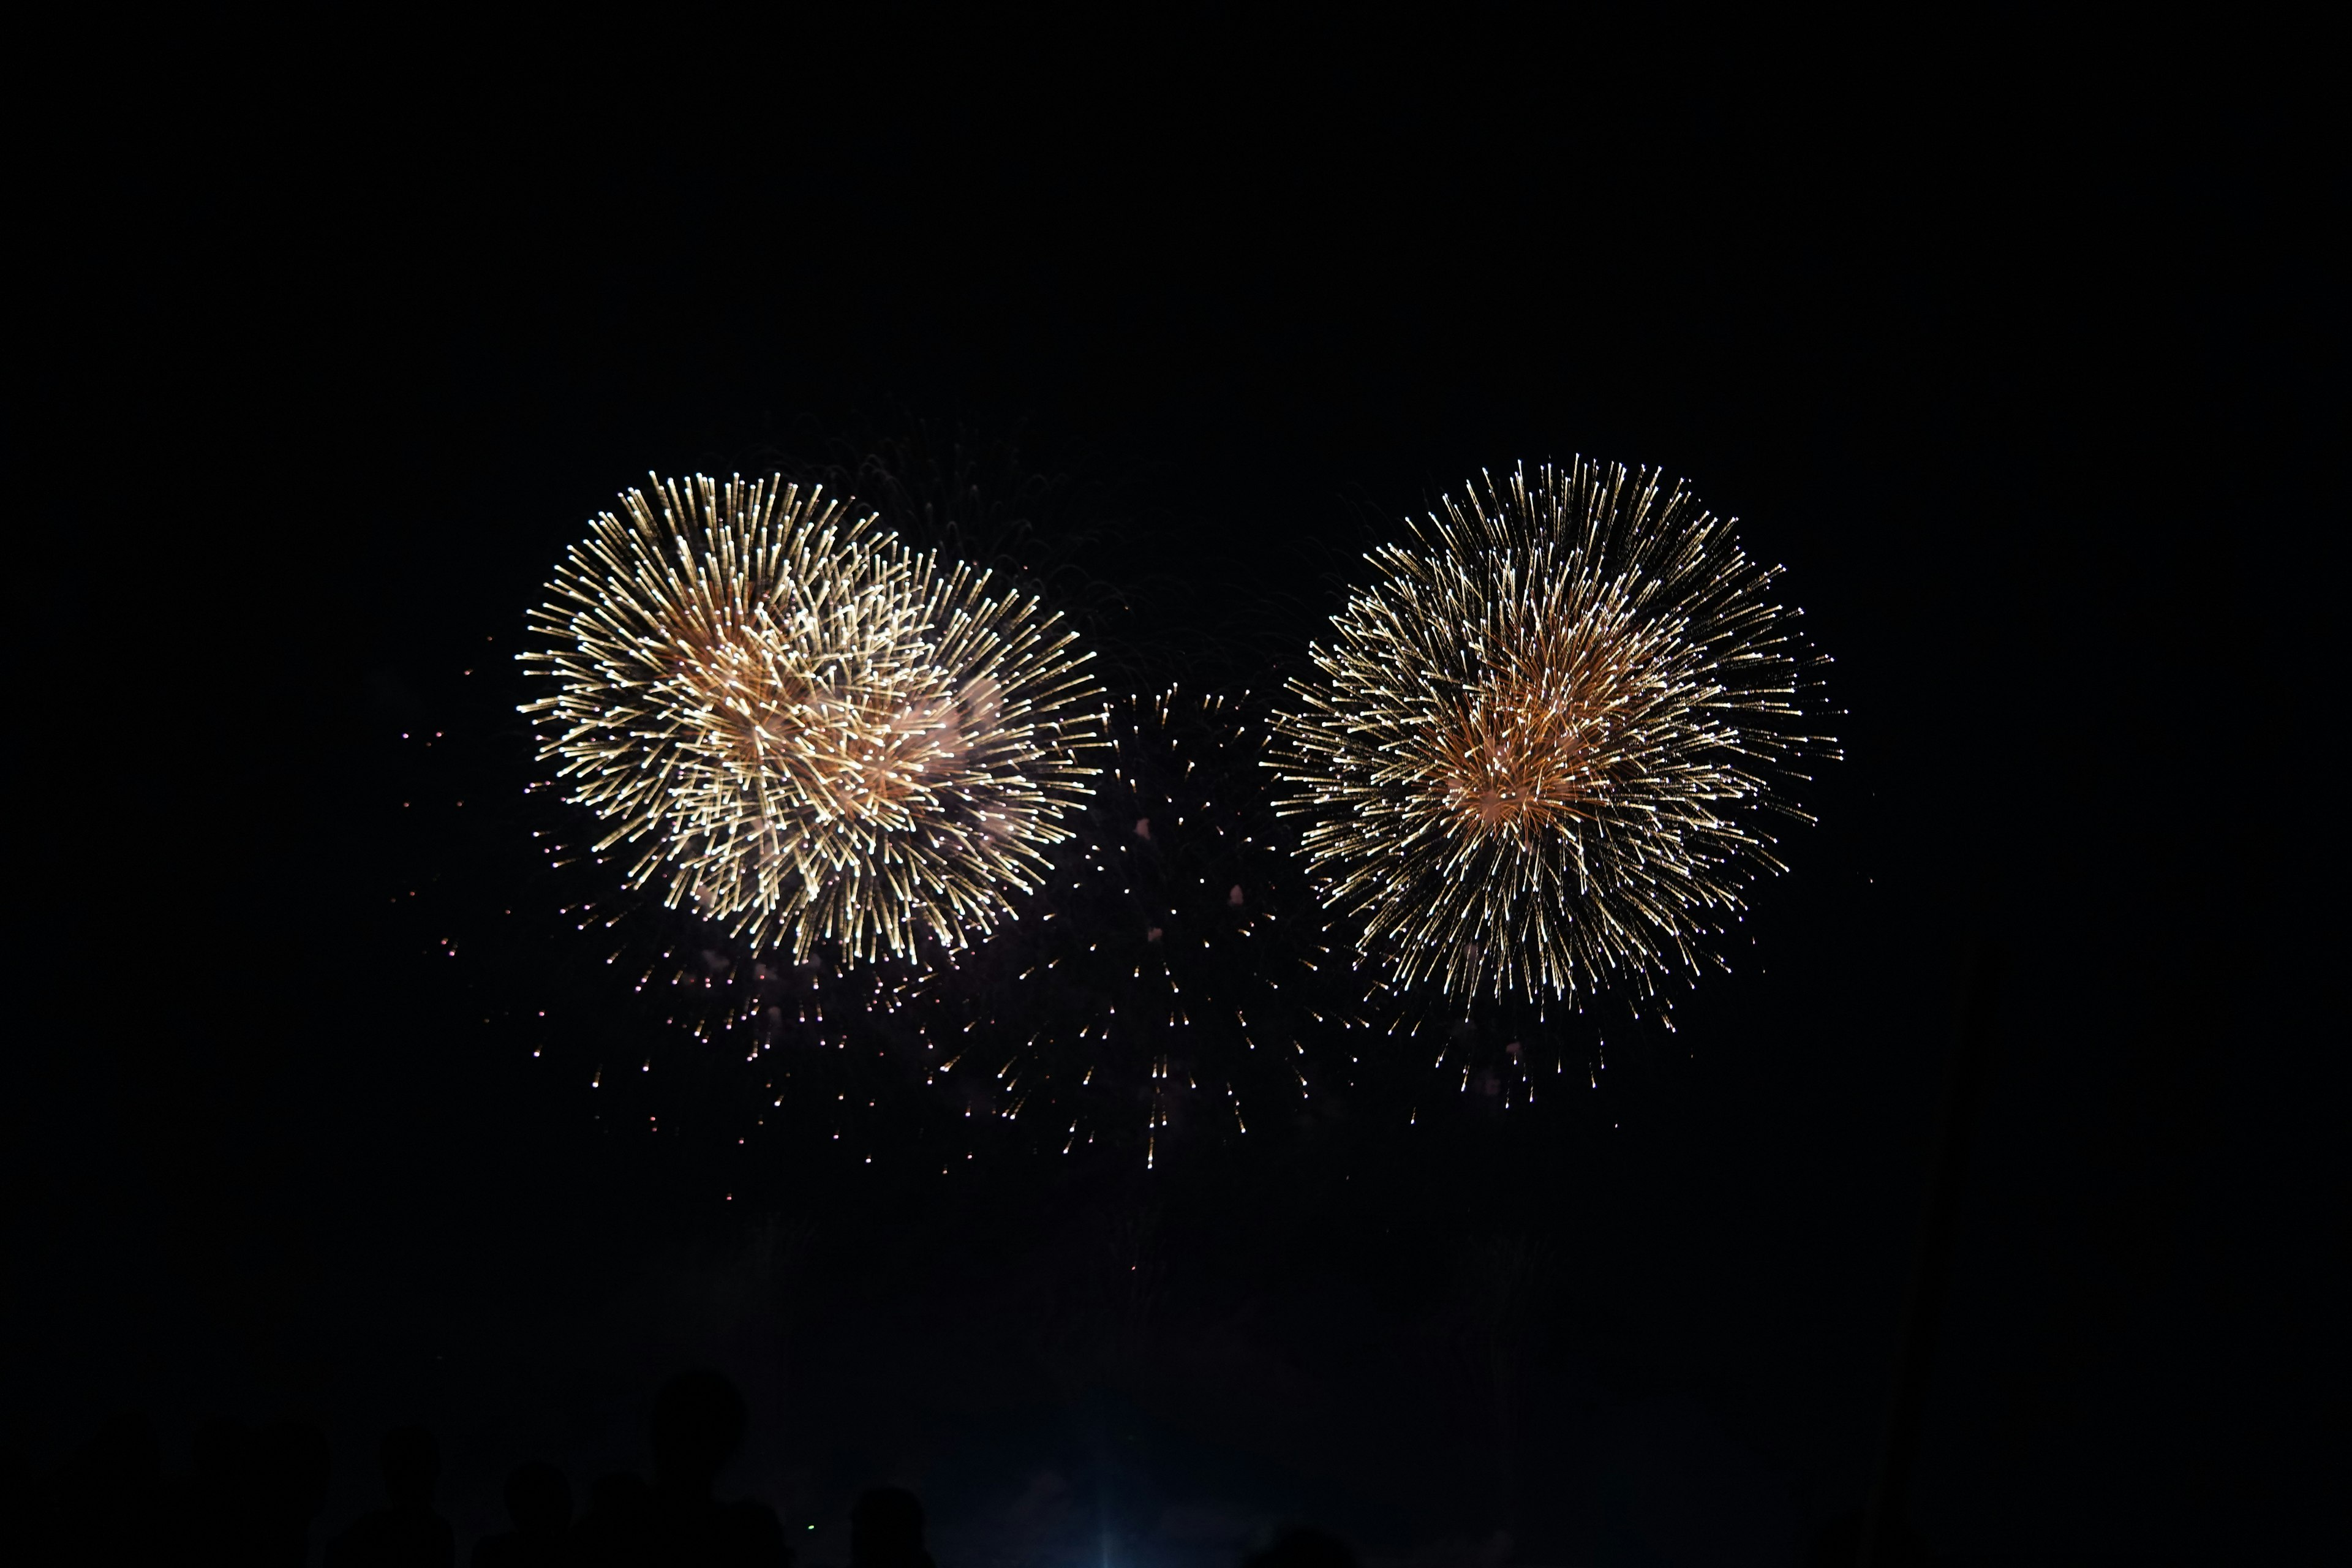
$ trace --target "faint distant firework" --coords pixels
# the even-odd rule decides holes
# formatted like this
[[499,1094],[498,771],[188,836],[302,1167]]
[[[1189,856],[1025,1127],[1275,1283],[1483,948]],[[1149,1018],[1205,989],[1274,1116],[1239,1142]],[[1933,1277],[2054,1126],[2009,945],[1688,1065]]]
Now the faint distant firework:
[[[1378,991],[1437,997],[1465,1020],[1480,997],[1567,1010],[1601,993],[1622,994],[1639,1014],[1659,1000],[1663,982],[1722,963],[1716,948],[1755,876],[1784,868],[1773,853],[1772,819],[1808,820],[1791,793],[1812,762],[1835,756],[1834,742],[1812,731],[1817,667],[1791,609],[1771,598],[1778,570],[1751,563],[1723,521],[1657,471],[1578,461],[1475,481],[1400,542],[1371,552],[1372,582],[1354,591],[1273,722],[1279,811],[1300,820],[1300,846],[1327,903],[1349,922]],[[1517,1039],[1507,1046],[1510,1067],[1524,1069]]]
[[526,673],[553,679],[554,693],[525,705],[568,799],[601,819],[592,855],[621,854],[625,884],[693,915],[772,967],[806,964],[826,949],[837,962],[932,962],[989,934],[1040,881],[1097,775],[1104,706],[1072,634],[1029,595],[992,588],[991,574],[909,550],[874,519],[784,481],[697,479],[630,491],[562,562],[529,625],[542,645],[520,655]]
[[885,1004],[919,1044],[933,1081],[973,1116],[1000,1124],[1019,1141],[1062,1152],[1101,1142],[1132,1148],[1151,1164],[1176,1141],[1242,1135],[1302,1106],[1315,1088],[1310,1037],[1346,1021],[1311,986],[1318,966],[1330,970],[1314,894],[1278,843],[1255,764],[1264,752],[1244,696],[1200,695],[1173,689],[1113,703],[1109,720],[1114,760],[1073,837],[1054,851],[1054,868],[1026,919],[897,989]]

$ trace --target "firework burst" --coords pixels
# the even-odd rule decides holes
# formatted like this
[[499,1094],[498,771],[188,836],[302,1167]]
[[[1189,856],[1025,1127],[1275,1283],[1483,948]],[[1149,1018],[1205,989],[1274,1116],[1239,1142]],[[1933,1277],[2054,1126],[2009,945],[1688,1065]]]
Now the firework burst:
[[907,985],[900,1016],[917,1031],[941,1089],[1036,1145],[1065,1152],[1099,1141],[1134,1148],[1149,1164],[1174,1140],[1240,1134],[1300,1105],[1312,1090],[1308,1047],[1327,1026],[1310,984],[1325,953],[1314,895],[1277,845],[1255,763],[1262,753],[1244,697],[1199,696],[1172,689],[1113,704],[1108,729],[1114,749],[1103,784],[1071,840],[1059,847],[1032,918]]
[[1641,1009],[1667,977],[1698,971],[1757,874],[1777,869],[1769,818],[1802,816],[1787,791],[1809,759],[1834,754],[1827,739],[1804,732],[1812,660],[1788,609],[1769,598],[1777,571],[1752,564],[1722,521],[1656,472],[1581,461],[1475,484],[1400,542],[1370,554],[1376,577],[1333,619],[1333,642],[1310,651],[1318,678],[1292,683],[1269,760],[1286,789],[1278,809],[1304,819],[1302,847],[1328,904],[1358,923],[1360,950],[1400,993],[1433,985],[1460,1008],[1483,994],[1568,1004],[1619,988]]
[[625,850],[627,884],[698,915],[755,952],[780,951],[801,962],[824,944],[851,961],[955,951],[992,931],[1039,879],[1097,773],[1087,758],[1100,744],[1101,702],[1070,633],[1029,596],[992,590],[991,575],[909,551],[872,518],[782,481],[697,479],[628,492],[558,567],[530,626],[548,645],[521,654],[527,673],[553,678],[556,692],[527,705],[572,803],[595,812],[605,828],[594,852]]

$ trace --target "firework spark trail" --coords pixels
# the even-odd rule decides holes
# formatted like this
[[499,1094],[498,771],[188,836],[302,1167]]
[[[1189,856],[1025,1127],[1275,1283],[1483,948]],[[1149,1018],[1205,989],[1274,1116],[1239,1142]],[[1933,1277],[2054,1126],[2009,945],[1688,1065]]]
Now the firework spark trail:
[[1430,983],[1464,1002],[1486,993],[1575,1000],[1620,985],[1645,1002],[1671,973],[1696,973],[1756,874],[1778,869],[1768,816],[1804,817],[1787,792],[1809,760],[1835,756],[1832,742],[1803,731],[1813,659],[1789,609],[1767,597],[1778,570],[1757,567],[1685,487],[1654,472],[1581,460],[1475,484],[1398,542],[1370,553],[1376,577],[1333,618],[1334,643],[1310,650],[1320,679],[1293,682],[1268,760],[1286,789],[1277,809],[1305,819],[1302,847],[1330,905],[1360,922],[1360,948],[1403,989]]
[[1029,919],[914,980],[903,991],[906,1013],[936,1065],[935,1082],[971,1108],[1011,1124],[1037,1145],[1066,1152],[1085,1142],[1133,1143],[1149,1164],[1174,1140],[1240,1134],[1309,1093],[1307,1047],[1322,1029],[1307,984],[1324,951],[1316,901],[1276,847],[1255,764],[1263,751],[1240,700],[1171,690],[1113,704],[1108,731],[1115,747],[1103,785],[1069,841],[1053,851],[1054,870]]
[[756,950],[789,948],[795,960],[829,942],[851,959],[914,958],[925,942],[952,952],[991,931],[1039,879],[1097,771],[1087,759],[1101,743],[1102,703],[1071,634],[1029,596],[991,591],[991,575],[910,551],[869,517],[783,482],[699,478],[630,491],[561,563],[530,626],[551,645],[521,654],[527,673],[554,677],[560,689],[521,709],[548,730],[541,758],[559,761],[571,798],[607,824],[596,851],[632,847],[627,883],[701,915]]

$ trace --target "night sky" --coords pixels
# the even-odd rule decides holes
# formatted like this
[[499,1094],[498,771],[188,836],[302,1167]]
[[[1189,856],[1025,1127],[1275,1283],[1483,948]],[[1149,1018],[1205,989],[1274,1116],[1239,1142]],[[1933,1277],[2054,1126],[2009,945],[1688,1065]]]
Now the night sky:
[[[2344,1540],[2347,1226],[2328,795],[2311,760],[2341,695],[2308,696],[2342,496],[2315,470],[2341,444],[2340,303],[2321,271],[2344,194],[2301,97],[2204,91],[2190,51],[2128,61],[1961,40],[1935,55],[1768,70],[1790,40],[1259,33],[1237,16],[1147,37],[803,36],[582,54],[351,37],[298,73],[144,58],[16,133],[16,254],[36,259],[11,316],[19,1000],[8,1046],[5,1405],[11,1475],[50,1466],[122,1408],[148,1411],[176,1468],[200,1420],[303,1415],[332,1436],[336,1485],[315,1541],[371,1503],[376,1436],[412,1418],[438,1433],[462,1557],[518,1459],[640,1469],[651,1393],[681,1367],[722,1367],[752,1402],[752,1437],[721,1488],[772,1502],[805,1562],[841,1562],[847,1500],[886,1479],[923,1494],[940,1563],[1227,1563],[1276,1521],[1308,1519],[1400,1562],[1789,1563],[1864,1499],[1879,1459],[1942,1090],[1972,954],[2000,971],[1912,1492],[1916,1530],[1953,1562],[2196,1559]],[[516,705],[524,613],[588,518],[647,473],[818,472],[887,446],[919,478],[969,455],[1027,532],[1003,549],[1089,637],[1115,689],[1271,690],[1302,661],[1371,548],[1476,473],[1584,454],[1685,475],[1806,609],[1843,748],[1715,976],[1661,1030],[1625,1028],[1595,1087],[1494,1118],[1399,1058],[1238,1138],[1050,1154],[981,1136],[942,1177],[948,1105],[877,1070],[877,1115],[744,1124],[756,1108],[562,916],[528,836],[563,826]]]

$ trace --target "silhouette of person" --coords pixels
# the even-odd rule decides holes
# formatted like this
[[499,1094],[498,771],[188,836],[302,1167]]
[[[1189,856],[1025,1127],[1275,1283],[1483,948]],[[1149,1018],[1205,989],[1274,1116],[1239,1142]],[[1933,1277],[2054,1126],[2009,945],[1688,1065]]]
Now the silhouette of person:
[[[1809,1563],[1832,1568],[1851,1568],[1862,1560],[1862,1542],[1866,1516],[1857,1510],[1831,1521],[1817,1536]],[[1937,1559],[1927,1543],[1904,1521],[1896,1520],[1878,1544],[1874,1568],[1933,1568]]]
[[439,1469],[439,1450],[432,1435],[421,1426],[403,1426],[387,1433],[379,1449],[379,1463],[384,1479],[388,1506],[362,1516],[329,1546],[323,1559],[324,1568],[454,1568],[454,1536],[449,1523],[432,1510],[431,1501]]
[[575,1561],[591,1568],[625,1568],[656,1561],[651,1535],[653,1512],[651,1490],[640,1478],[625,1472],[602,1476],[592,1487],[588,1510],[572,1534],[572,1546]]
[[31,1533],[37,1523],[33,1511],[34,1496],[30,1466],[22,1453],[13,1447],[0,1447],[0,1544],[8,1547],[13,1557],[31,1546]]
[[206,1423],[191,1436],[191,1468],[178,1500],[184,1560],[192,1564],[220,1564],[224,1568],[299,1568],[309,1560],[309,1528],[325,1496],[331,1472],[326,1436],[315,1427],[283,1418],[257,1430],[227,1419]]
[[1293,1526],[1279,1532],[1272,1545],[1246,1559],[1244,1568],[1357,1568],[1358,1559],[1339,1539],[1322,1531]]
[[712,1483],[742,1441],[749,1413],[741,1396],[721,1373],[693,1370],[672,1379],[656,1399],[650,1428],[656,1475],[651,1498],[651,1537],[662,1563],[686,1568],[784,1568],[791,1561],[777,1516],[767,1505],[749,1500],[720,1502],[711,1498]]
[[132,1413],[111,1419],[86,1446],[68,1458],[28,1501],[33,1520],[9,1521],[13,1534],[28,1523],[30,1539],[23,1561],[61,1564],[105,1564],[151,1561],[156,1552],[163,1487],[159,1447],[152,1426],[145,1415]]
[[175,1527],[192,1560],[197,1563],[230,1565],[247,1559],[250,1520],[248,1434],[239,1422],[219,1418],[200,1424],[190,1436],[190,1468],[174,1500]]
[[473,1568],[556,1568],[572,1561],[568,1533],[572,1523],[572,1507],[570,1485],[561,1470],[546,1461],[531,1460],[516,1467],[505,1484],[504,1496],[514,1531],[484,1538],[476,1547],[472,1559]]
[[924,1540],[925,1514],[919,1499],[910,1490],[891,1487],[868,1489],[856,1500],[851,1513],[850,1568],[935,1568]]
[[331,1478],[331,1448],[325,1433],[312,1425],[284,1417],[253,1433],[248,1447],[253,1529],[251,1554],[244,1561],[269,1568],[300,1568],[310,1560],[310,1527],[325,1500]]

